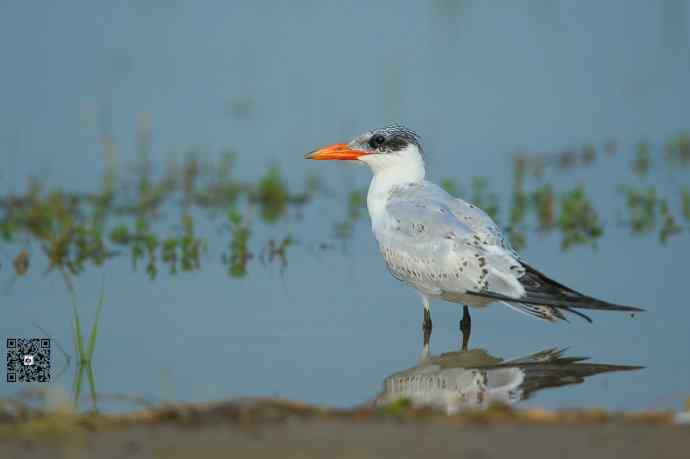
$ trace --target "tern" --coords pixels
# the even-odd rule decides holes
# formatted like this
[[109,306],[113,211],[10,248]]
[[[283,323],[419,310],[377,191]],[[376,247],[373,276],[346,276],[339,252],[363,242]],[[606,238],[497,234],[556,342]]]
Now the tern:
[[616,365],[589,363],[587,357],[569,357],[564,355],[566,349],[552,348],[523,357],[506,360],[491,355],[483,349],[475,349],[444,353],[436,356],[426,355],[415,367],[395,373],[385,379],[383,392],[375,399],[375,405],[384,406],[404,398],[417,406],[429,406],[442,409],[450,415],[467,408],[484,408],[496,403],[511,405],[530,398],[534,393],[545,389],[583,383],[590,376],[611,372],[641,370],[642,366]]
[[439,299],[463,305],[463,316],[459,327],[469,335],[471,320],[468,307],[480,308],[497,301],[529,316],[551,322],[567,320],[563,312],[574,314],[588,321],[593,321],[579,310],[599,310],[637,312],[643,309],[606,302],[580,293],[548,277],[527,263],[512,247],[496,223],[477,206],[454,197],[438,186],[426,180],[424,156],[419,135],[402,125],[392,125],[366,132],[348,143],[333,144],[311,152],[304,158],[314,160],[341,160],[360,161],[368,165],[373,173],[367,196],[367,206],[373,231],[388,269],[395,278],[415,288],[420,294],[424,307],[423,330],[431,334],[430,299]]

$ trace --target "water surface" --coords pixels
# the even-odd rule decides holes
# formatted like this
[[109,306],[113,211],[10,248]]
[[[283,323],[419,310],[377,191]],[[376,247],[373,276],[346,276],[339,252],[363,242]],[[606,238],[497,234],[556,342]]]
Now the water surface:
[[[657,230],[636,237],[624,223],[625,199],[616,189],[619,184],[653,185],[680,215],[679,189],[688,182],[688,169],[663,163],[665,141],[690,127],[689,2],[529,2],[521,4],[431,1],[383,4],[296,3],[258,7],[252,2],[107,4],[79,2],[54,8],[21,3],[3,5],[0,17],[0,50],[5,57],[0,85],[0,151],[3,159],[0,188],[3,193],[24,192],[33,176],[47,189],[98,190],[105,170],[104,139],[112,140],[115,161],[125,182],[138,155],[138,132],[150,132],[149,164],[160,174],[170,159],[183,159],[192,150],[203,160],[217,161],[226,146],[237,154],[232,176],[247,182],[259,180],[270,166],[277,164],[291,190],[302,190],[307,176],[316,175],[329,188],[299,210],[292,208],[274,224],[261,222],[260,210],[247,211],[253,220],[251,246],[257,255],[270,239],[294,238],[286,267],[253,259],[244,278],[232,278],[220,256],[230,240],[224,219],[194,209],[196,231],[208,241],[200,270],[172,275],[163,266],[153,281],[125,255],[86,269],[72,280],[85,327],[90,327],[103,285],[105,298],[93,364],[94,381],[100,394],[125,394],[149,399],[198,401],[249,396],[275,396],[334,406],[351,406],[376,399],[389,376],[417,365],[422,353],[421,306],[415,293],[394,280],[386,271],[365,217],[356,221],[347,244],[333,238],[333,224],[347,217],[348,192],[365,188],[370,177],[366,168],[303,162],[304,153],[321,144],[347,140],[367,129],[395,121],[404,123],[422,134],[431,180],[454,179],[466,193],[472,176],[484,176],[499,203],[504,225],[512,197],[514,152],[555,153],[596,145],[596,166],[550,171],[547,176],[560,193],[581,184],[596,205],[605,231],[594,247],[587,244],[562,252],[560,234],[528,230],[525,259],[568,285],[601,298],[648,309],[634,318],[621,314],[594,314],[594,325],[578,321],[553,325],[531,320],[498,305],[474,314],[471,347],[502,359],[520,358],[550,349],[569,348],[566,355],[590,357],[595,364],[644,366],[644,370],[601,373],[580,382],[535,392],[517,404],[552,408],[598,406],[613,409],[679,408],[690,393],[690,313],[684,288],[687,281],[688,223],[679,217],[681,232],[660,245]],[[72,304],[62,276],[48,267],[40,242],[21,239],[0,245],[0,337],[44,335],[38,325],[73,355]],[[436,301],[433,305],[432,355],[459,351],[459,306]],[[631,168],[638,141],[649,141],[655,163],[641,179]],[[159,229],[163,235],[179,232],[180,207],[168,206]],[[29,273],[15,279],[12,260],[24,248],[32,256]],[[72,392],[74,361],[52,386]],[[2,382],[0,396],[15,397],[23,387]],[[60,352],[54,351],[54,375],[65,363]],[[603,144],[616,141],[616,155],[604,155]]]

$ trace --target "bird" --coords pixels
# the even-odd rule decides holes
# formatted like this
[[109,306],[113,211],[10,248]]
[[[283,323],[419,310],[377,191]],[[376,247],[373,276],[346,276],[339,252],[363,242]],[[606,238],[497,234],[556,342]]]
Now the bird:
[[588,357],[569,357],[564,355],[567,349],[550,348],[527,356],[505,360],[491,355],[485,349],[477,349],[449,352],[433,356],[426,353],[416,366],[393,374],[384,379],[383,390],[373,402],[378,406],[385,406],[400,400],[407,400],[416,406],[429,406],[453,414],[468,408],[482,408],[497,403],[509,405],[528,399],[535,393],[544,389],[584,383],[588,377],[602,373],[641,370],[642,366],[600,364],[587,362]]
[[459,327],[470,336],[471,318],[468,307],[482,308],[492,303],[500,303],[529,316],[549,322],[568,321],[564,313],[573,314],[591,323],[592,319],[581,310],[639,312],[645,309],[611,303],[580,293],[547,276],[532,266],[514,249],[501,229],[487,213],[475,205],[453,196],[439,186],[427,180],[420,135],[402,125],[395,124],[367,131],[347,143],[337,143],[316,149],[304,157],[311,160],[341,160],[362,162],[369,166],[373,173],[366,199],[372,229],[385,263],[392,276],[417,290],[424,307],[422,326],[426,333],[431,333],[430,299],[440,299],[463,306],[463,315]]

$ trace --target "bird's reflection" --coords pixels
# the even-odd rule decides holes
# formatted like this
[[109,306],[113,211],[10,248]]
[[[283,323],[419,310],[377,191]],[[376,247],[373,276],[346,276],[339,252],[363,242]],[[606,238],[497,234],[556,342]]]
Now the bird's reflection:
[[425,336],[424,350],[420,363],[415,367],[395,373],[384,380],[384,390],[375,400],[376,405],[385,405],[403,399],[409,400],[414,406],[429,406],[452,414],[466,408],[483,408],[495,403],[512,404],[527,399],[536,392],[543,389],[583,383],[587,377],[609,372],[638,370],[644,367],[634,366],[588,363],[588,357],[566,357],[566,349],[553,348],[525,356],[506,360],[491,355],[483,349],[467,349],[468,336],[463,336],[463,350],[432,356],[429,351],[429,343]]

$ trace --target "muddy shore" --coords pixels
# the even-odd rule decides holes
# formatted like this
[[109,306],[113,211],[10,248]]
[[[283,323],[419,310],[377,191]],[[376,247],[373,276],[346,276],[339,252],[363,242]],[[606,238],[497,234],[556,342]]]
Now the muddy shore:
[[21,414],[0,423],[0,449],[3,458],[84,457],[125,458],[280,457],[390,458],[409,457],[456,457],[597,458],[614,457],[637,458],[690,458],[690,427],[677,425],[673,420],[673,413],[608,413],[596,410],[547,412],[539,410],[516,410],[499,406],[487,410],[448,416],[400,405],[383,409],[329,410],[293,402],[264,400],[164,407],[122,415],[78,415],[66,413],[40,414]]

